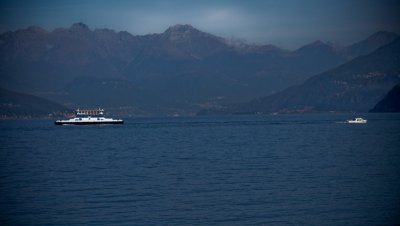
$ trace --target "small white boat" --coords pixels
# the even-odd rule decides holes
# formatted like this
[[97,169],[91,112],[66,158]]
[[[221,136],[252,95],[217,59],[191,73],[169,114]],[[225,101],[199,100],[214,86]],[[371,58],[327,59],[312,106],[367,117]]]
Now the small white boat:
[[346,121],[349,123],[367,123],[367,120],[362,118],[356,118],[352,119]]
[[90,110],[85,110],[77,109],[75,112],[75,117],[70,119],[58,120],[57,119],[54,123],[57,125],[66,125],[70,124],[77,125],[82,125],[103,124],[122,124],[125,122],[121,119],[117,119],[109,118],[104,117],[104,110],[99,108],[100,109]]

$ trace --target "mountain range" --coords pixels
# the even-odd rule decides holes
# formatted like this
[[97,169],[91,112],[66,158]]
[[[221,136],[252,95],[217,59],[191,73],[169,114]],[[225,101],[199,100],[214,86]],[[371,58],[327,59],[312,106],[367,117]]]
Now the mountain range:
[[[369,54],[358,57],[336,68],[314,76],[310,78],[300,85],[290,87],[273,95],[255,99],[249,102],[207,110],[202,112],[204,114],[214,114],[218,113],[231,114],[253,114],[257,113],[262,114],[304,112],[323,112],[332,111],[339,112],[343,111],[348,112],[367,112],[373,108],[386,94],[391,89],[400,82],[400,37],[389,44],[384,46]],[[378,104],[374,111],[379,111],[380,108],[386,109],[385,106],[392,106],[398,92],[395,88],[388,95],[383,101]]]
[[332,69],[363,55],[369,54],[380,47],[388,44],[399,36],[395,33],[380,31],[362,41],[346,47],[339,48],[320,41],[313,42],[293,51],[282,49],[272,45],[253,45],[224,38],[203,32],[189,25],[173,25],[162,33],[145,35],[133,35],[125,31],[118,32],[108,29],[91,29],[83,23],[77,23],[68,28],[58,28],[52,31],[48,31],[36,26],[0,34],[0,81],[2,88],[39,96],[64,105],[70,108],[83,107],[102,107],[118,113],[140,115],[174,114],[191,115],[201,110],[239,102],[246,102],[258,97],[275,94],[290,86],[301,84],[312,76]]

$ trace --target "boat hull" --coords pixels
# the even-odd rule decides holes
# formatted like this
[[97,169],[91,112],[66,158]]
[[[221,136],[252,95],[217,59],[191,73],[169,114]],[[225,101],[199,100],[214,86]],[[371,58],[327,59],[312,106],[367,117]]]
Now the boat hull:
[[349,123],[356,124],[360,124],[367,123],[367,121],[356,122],[354,121],[346,121]]
[[123,124],[124,122],[123,120],[105,121],[66,121],[58,120],[53,123],[56,125],[91,125],[108,124]]

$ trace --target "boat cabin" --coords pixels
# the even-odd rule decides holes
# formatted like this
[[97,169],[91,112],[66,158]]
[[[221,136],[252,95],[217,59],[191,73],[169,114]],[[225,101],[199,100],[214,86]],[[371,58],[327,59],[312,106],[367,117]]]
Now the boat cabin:
[[104,109],[100,109],[100,108],[92,110],[86,110],[80,109],[78,108],[75,112],[77,117],[81,116],[88,117],[86,116],[91,116],[95,117],[99,116],[100,117],[104,116]]

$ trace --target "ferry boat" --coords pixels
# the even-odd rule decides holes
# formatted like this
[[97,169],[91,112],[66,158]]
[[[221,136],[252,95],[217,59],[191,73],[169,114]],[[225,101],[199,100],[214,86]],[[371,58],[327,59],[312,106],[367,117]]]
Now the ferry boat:
[[346,121],[349,123],[367,123],[367,120],[362,118],[356,118],[352,119]]
[[70,119],[56,120],[54,123],[57,125],[66,125],[70,124],[75,125],[82,125],[103,124],[122,124],[125,122],[121,119],[106,118],[104,115],[104,109],[97,108],[99,109],[91,110],[85,110],[79,109],[75,110],[75,117]]

